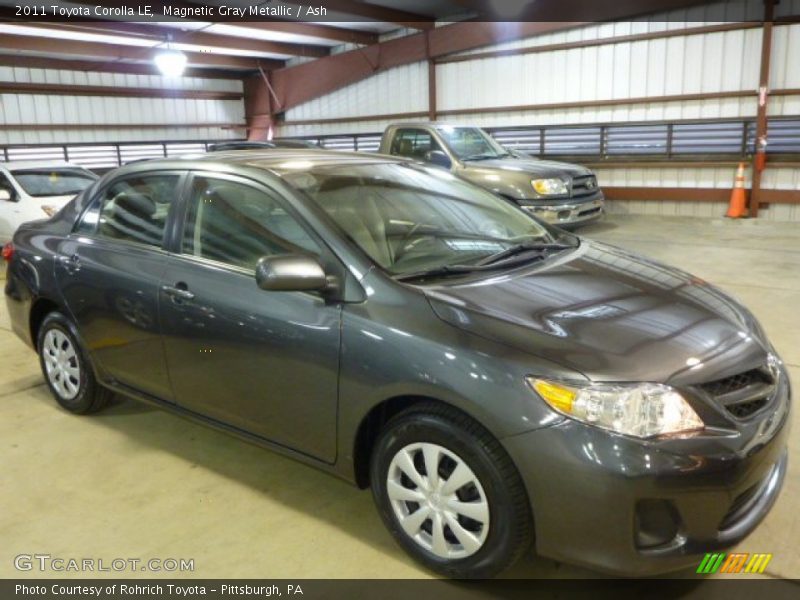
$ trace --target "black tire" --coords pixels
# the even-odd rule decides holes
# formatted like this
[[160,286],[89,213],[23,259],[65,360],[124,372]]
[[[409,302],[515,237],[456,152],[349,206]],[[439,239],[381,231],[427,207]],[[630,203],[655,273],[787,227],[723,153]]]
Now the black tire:
[[[370,477],[373,496],[384,523],[401,546],[414,558],[428,568],[447,577],[465,579],[492,577],[509,567],[531,547],[533,526],[528,497],[517,469],[501,445],[485,428],[463,413],[445,405],[431,402],[415,405],[391,419],[380,434],[371,456]],[[479,549],[472,554],[461,558],[442,558],[413,539],[402,527],[387,490],[387,483],[393,459],[400,450],[416,443],[434,444],[459,457],[477,478],[488,505],[489,513],[488,533]],[[439,465],[439,479],[445,481],[453,472],[447,473],[447,456]],[[457,541],[453,531],[444,530],[453,544]],[[423,505],[411,502],[406,505],[409,511]],[[427,525],[429,531],[434,526],[432,521]],[[459,495],[467,488],[459,488]]]
[[[39,329],[37,340],[37,350],[45,381],[56,401],[65,409],[76,414],[87,414],[99,411],[106,405],[112,393],[97,383],[92,366],[79,342],[73,325],[66,316],[57,311],[52,311],[45,317]],[[70,377],[70,387],[76,389],[74,394],[61,383],[48,373],[48,361],[56,360],[57,351],[53,343],[55,339],[62,340],[61,347],[74,349],[74,355],[64,361],[73,370],[77,367],[79,377]],[[63,378],[65,373],[58,374]]]

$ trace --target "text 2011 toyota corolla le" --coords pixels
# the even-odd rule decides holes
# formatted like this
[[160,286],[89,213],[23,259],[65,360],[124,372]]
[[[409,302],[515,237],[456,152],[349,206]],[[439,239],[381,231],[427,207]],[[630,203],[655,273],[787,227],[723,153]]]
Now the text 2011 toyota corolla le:
[[97,182],[52,219],[22,226],[5,252],[10,261],[5,292],[14,330],[38,351],[46,380],[58,403],[81,414],[99,409],[113,391],[148,401],[311,463],[371,490],[384,521],[401,546],[424,565],[452,577],[485,577],[497,573],[534,545],[538,554],[621,574],[657,573],[696,564],[698,554],[735,544],[755,528],[776,499],[785,474],[790,390],[785,369],[752,314],[719,290],[683,272],[550,227],[502,199],[442,171],[384,156],[305,150],[210,154],[197,159],[150,161],[118,169]]

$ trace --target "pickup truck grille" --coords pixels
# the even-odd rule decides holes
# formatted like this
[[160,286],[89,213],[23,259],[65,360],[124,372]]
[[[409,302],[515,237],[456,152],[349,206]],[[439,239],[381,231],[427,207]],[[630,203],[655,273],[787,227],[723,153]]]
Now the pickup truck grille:
[[572,179],[572,197],[580,197],[592,195],[596,193],[598,187],[596,177],[593,175],[588,175],[584,176],[579,176]]
[[697,386],[724,407],[727,412],[737,419],[746,419],[759,411],[767,405],[774,396],[776,386],[776,382],[768,368],[766,366],[738,373],[732,376],[702,384]]

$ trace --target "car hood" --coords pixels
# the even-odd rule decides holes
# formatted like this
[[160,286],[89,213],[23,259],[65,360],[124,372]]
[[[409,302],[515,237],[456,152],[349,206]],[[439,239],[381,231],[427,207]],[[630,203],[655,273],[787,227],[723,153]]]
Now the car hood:
[[517,173],[526,177],[533,176],[542,178],[568,175],[572,177],[592,174],[590,170],[583,166],[555,161],[519,158],[496,159],[463,162],[465,174],[473,172],[502,171],[504,175],[512,175]]
[[718,379],[765,363],[768,345],[750,313],[725,294],[699,278],[607,245],[582,240],[579,248],[551,256],[546,262],[517,268],[477,282],[433,286],[424,289],[434,311],[443,320],[459,328],[547,359],[596,381],[647,381],[686,385]]
[[32,201],[42,205],[52,205],[60,208],[67,204],[71,200],[76,197],[76,194],[70,194],[72,195],[50,196],[27,197]]

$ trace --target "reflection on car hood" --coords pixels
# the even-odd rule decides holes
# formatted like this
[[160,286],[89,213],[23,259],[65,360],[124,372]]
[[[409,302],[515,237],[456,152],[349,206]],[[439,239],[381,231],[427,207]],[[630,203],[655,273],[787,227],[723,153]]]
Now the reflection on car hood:
[[553,161],[530,159],[520,159],[508,157],[510,158],[480,160],[476,161],[464,161],[466,172],[474,171],[501,170],[511,173],[516,172],[527,175],[539,177],[562,177],[566,175],[573,177],[592,174],[590,170],[578,165]]
[[546,262],[512,270],[487,279],[465,284],[442,284],[425,289],[435,313],[449,324],[547,359],[599,381],[649,381],[688,384],[723,377],[762,364],[767,354],[751,315],[730,298],[701,279],[610,246],[583,240],[579,249],[553,256]]
[[29,197],[29,199],[43,205],[49,205],[56,206],[60,208],[65,205],[77,195],[72,193],[71,195],[49,196],[33,197]]

